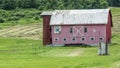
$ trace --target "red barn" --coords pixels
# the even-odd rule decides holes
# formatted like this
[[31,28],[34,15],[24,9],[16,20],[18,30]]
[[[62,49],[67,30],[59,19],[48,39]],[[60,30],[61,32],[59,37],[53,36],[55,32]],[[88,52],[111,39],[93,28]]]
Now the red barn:
[[113,26],[112,23],[112,17],[110,9],[90,9],[86,10],[56,10],[52,12],[44,12],[41,14],[43,17],[43,43],[44,45],[48,45],[50,44],[58,46],[58,45],[73,44],[83,44],[92,45],[96,45],[100,42],[109,43],[111,42],[111,27]]

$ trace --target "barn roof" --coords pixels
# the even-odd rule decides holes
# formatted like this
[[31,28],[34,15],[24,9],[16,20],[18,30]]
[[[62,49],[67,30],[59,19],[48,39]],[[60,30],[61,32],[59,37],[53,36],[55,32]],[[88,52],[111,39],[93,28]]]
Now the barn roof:
[[[107,24],[108,20],[108,16],[110,9],[89,9],[85,10],[56,10],[52,12],[51,12],[47,14],[51,14],[50,26],[51,25],[69,25],[84,24]],[[46,13],[42,14],[45,15],[45,14]]]

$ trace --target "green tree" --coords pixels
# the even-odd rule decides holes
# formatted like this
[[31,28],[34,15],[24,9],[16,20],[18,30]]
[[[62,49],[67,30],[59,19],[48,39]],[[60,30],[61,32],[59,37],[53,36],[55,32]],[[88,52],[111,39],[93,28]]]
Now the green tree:
[[0,10],[2,7],[2,2],[4,1],[0,0]]
[[58,4],[58,9],[65,9],[64,6],[63,2],[61,1],[59,1]]
[[39,8],[41,10],[48,10],[63,9],[90,9],[94,8],[92,9],[99,8],[104,8],[108,7],[108,4],[107,1],[109,2],[109,3],[112,2],[111,5],[115,5],[119,6],[119,2],[120,0],[115,0],[117,1],[111,0],[109,1],[107,0],[106,2],[106,0],[0,0],[0,8],[5,9],[10,9],[8,10],[13,9],[17,8],[15,7],[22,8]]
[[120,7],[120,0],[111,0],[112,4],[112,6],[115,6]]
[[101,6],[101,8],[107,8],[108,6],[108,2],[104,0],[101,0],[100,4]]
[[[48,8],[50,4],[46,2],[48,1],[44,0],[40,0],[38,1],[39,9],[39,10],[43,10],[50,9]],[[51,9],[52,9],[52,8],[51,7]]]
[[94,8],[100,8],[101,7],[100,4],[100,0],[94,0],[94,4],[93,2],[92,7],[92,8],[96,9]]
[[31,8],[38,8],[38,0],[31,0],[31,5],[30,3]]
[[16,7],[16,0],[3,0],[2,5],[2,9],[8,9],[9,10],[17,8]]

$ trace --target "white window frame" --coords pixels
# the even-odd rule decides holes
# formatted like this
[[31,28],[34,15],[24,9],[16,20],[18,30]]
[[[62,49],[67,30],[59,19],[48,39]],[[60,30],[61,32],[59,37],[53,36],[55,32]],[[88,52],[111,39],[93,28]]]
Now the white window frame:
[[[59,39],[60,38],[56,37],[54,39],[55,42],[59,41]],[[56,39],[57,39],[57,40],[56,41]]]
[[[90,37],[90,40],[93,41],[95,40],[95,38],[93,37]],[[91,39],[93,38],[93,40]]]
[[[75,41],[76,41],[76,38],[74,37],[70,40]],[[75,40],[72,39],[75,38]]]
[[[67,38],[64,38],[63,37],[63,41],[66,42],[67,41]],[[65,41],[64,39],[65,39],[66,39]]]
[[[87,39],[84,37],[82,37],[81,40],[82,41],[85,41]],[[82,38],[84,38],[84,40],[82,40]]]
[[[61,26],[54,26],[54,33],[56,34],[60,34],[61,32]],[[57,32],[57,30],[58,30],[58,31]]]
[[[99,37],[99,42],[100,41],[103,41],[104,39],[104,37]],[[100,40],[100,38],[102,38],[102,40]]]

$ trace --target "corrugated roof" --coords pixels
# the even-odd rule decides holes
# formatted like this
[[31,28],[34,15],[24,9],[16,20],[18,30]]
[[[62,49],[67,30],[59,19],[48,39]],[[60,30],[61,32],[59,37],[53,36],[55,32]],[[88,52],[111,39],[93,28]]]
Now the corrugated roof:
[[56,10],[53,12],[52,13],[51,20],[50,21],[50,25],[68,25],[83,24],[107,24],[108,19],[109,9],[90,9],[86,10]]

